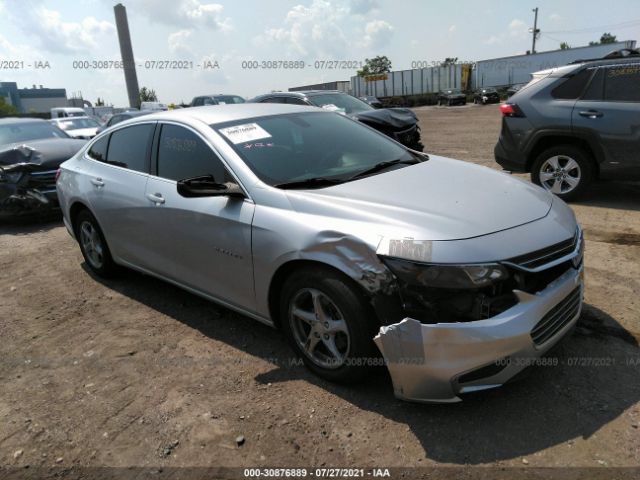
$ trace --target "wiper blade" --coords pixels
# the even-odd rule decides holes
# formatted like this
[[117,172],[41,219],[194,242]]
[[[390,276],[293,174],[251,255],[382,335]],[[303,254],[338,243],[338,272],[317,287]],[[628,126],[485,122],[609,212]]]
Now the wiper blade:
[[381,162],[376,164],[369,168],[357,173],[347,180],[353,180],[367,176],[376,173],[394,165],[403,164],[413,165],[422,162],[415,157],[412,159],[399,159]]
[[341,179],[335,179],[323,177],[314,177],[302,180],[282,183],[274,185],[274,187],[279,188],[285,189],[306,188],[319,188],[327,186],[335,185],[345,182]]

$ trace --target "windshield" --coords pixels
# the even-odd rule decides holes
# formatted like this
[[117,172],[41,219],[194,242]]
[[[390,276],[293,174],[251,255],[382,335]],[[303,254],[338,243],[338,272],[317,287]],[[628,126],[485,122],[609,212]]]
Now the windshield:
[[47,122],[44,121],[40,122],[32,122],[18,123],[6,125],[0,125],[0,145],[21,142],[29,140],[52,138],[70,138],[63,131]]
[[316,178],[344,180],[381,162],[396,160],[415,160],[414,156],[401,146],[367,127],[342,115],[320,112],[298,113],[248,119],[212,126],[229,144],[260,179],[270,186]]
[[59,121],[58,120],[57,125],[63,130],[71,130],[91,128],[98,128],[99,124],[92,119],[88,118],[71,118]]
[[347,94],[333,93],[329,93],[325,94],[315,94],[308,97],[308,98],[313,105],[324,108],[331,111],[336,111],[342,113],[351,114],[360,112],[374,110],[371,106],[361,100]]
[[235,95],[219,95],[221,96],[216,96],[214,97],[216,101],[220,104],[232,104],[245,103],[245,101],[242,97]]

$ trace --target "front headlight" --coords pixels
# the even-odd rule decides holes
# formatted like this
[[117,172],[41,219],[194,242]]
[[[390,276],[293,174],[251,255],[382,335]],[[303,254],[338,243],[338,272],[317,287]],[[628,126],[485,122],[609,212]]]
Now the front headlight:
[[494,283],[508,278],[509,272],[501,265],[496,263],[460,265],[436,264],[426,264],[382,256],[382,261],[400,280],[410,285],[414,285],[438,288],[455,289],[473,289],[486,287]]
[[9,183],[18,183],[22,177],[23,173],[24,172],[7,172],[4,170],[0,168],[0,182]]

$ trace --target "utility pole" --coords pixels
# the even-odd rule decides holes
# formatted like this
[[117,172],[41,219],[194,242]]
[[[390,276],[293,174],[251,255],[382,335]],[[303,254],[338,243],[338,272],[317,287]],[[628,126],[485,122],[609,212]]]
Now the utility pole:
[[538,35],[540,31],[537,27],[538,10],[538,6],[532,10],[535,14],[534,20],[534,24],[533,29],[529,29],[533,36],[533,38],[531,54],[535,54],[536,52],[535,48],[536,44],[536,40]]

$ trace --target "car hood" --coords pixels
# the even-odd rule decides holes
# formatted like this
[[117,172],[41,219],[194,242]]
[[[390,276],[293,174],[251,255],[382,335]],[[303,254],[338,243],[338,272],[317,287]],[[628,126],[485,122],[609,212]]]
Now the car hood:
[[314,216],[320,225],[320,218],[330,219],[334,228],[345,228],[361,226],[368,232],[381,236],[410,237],[422,240],[457,240],[477,237],[512,228],[537,220],[547,215],[552,205],[552,195],[538,187],[501,172],[465,162],[430,155],[429,161],[319,190],[288,190],[287,195],[293,208],[300,213]]
[[414,112],[409,109],[403,108],[388,108],[384,109],[380,109],[365,111],[350,115],[354,118],[365,123],[372,125],[381,125],[390,126],[396,129],[400,129],[407,128],[416,124],[417,122],[417,118]]
[[45,168],[57,168],[62,162],[67,160],[77,153],[85,144],[87,140],[79,140],[67,138],[52,138],[48,139],[31,140],[18,143],[4,145],[0,146],[0,165],[10,165],[24,163]]

